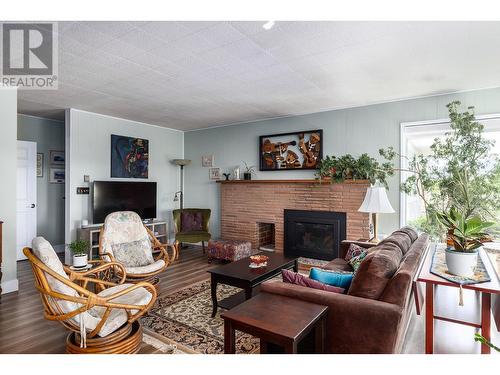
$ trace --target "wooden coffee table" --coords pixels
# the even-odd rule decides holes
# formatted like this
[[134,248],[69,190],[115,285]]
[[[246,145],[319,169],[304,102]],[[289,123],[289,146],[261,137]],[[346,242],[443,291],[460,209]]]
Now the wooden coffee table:
[[[261,253],[269,257],[266,267],[258,268],[249,268],[250,258],[246,258],[227,264],[218,266],[207,271],[211,274],[211,294],[213,306],[212,317],[216,316],[217,307],[221,307],[229,310],[235,306],[251,298],[255,291],[255,288],[263,282],[272,278],[279,274],[282,269],[293,269],[296,273],[298,269],[298,258],[285,257],[282,253]],[[243,289],[243,291],[220,301],[217,301],[217,286],[219,283],[229,285]]]
[[314,353],[325,353],[326,329],[326,319],[328,307],[309,302],[270,293],[262,292],[250,300],[243,303],[229,311],[225,312],[221,315],[224,320],[224,350],[226,354],[235,354],[235,330],[245,332],[259,338],[261,353],[267,353],[268,344],[281,346],[286,354],[293,354],[298,352],[298,345],[308,334],[314,330]]

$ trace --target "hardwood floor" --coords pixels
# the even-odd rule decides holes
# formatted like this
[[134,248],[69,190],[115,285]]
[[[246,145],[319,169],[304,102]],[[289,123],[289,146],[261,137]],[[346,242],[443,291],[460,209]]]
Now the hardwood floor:
[[[0,354],[15,353],[65,353],[65,342],[68,331],[59,323],[45,320],[43,314],[43,308],[38,291],[34,287],[32,270],[28,261],[19,261],[18,268],[19,292],[2,295],[0,306]],[[200,247],[192,246],[181,250],[180,258],[161,275],[160,295],[167,294],[183,288],[189,285],[209,278],[207,270],[215,265],[209,265]],[[140,353],[154,353],[156,349],[148,345],[144,345]]]
[[[18,266],[19,292],[2,295],[0,306],[0,354],[7,353],[65,353],[65,342],[68,331],[59,323],[45,320],[43,316],[43,309],[39,294],[34,288],[33,277],[30,265],[27,261],[20,261]],[[162,274],[161,279],[160,295],[168,294],[181,289],[196,282],[210,279],[207,270],[215,266],[207,263],[206,257],[203,253],[201,247],[192,246],[181,250],[180,259],[172,265]],[[435,326],[436,344],[435,353],[479,353],[479,345],[473,341],[474,328],[461,326],[445,322],[437,322]],[[445,316],[466,315],[460,318],[473,321],[477,318],[479,306],[478,295],[470,291],[464,290],[465,307],[457,308],[457,288],[443,288],[437,290],[437,297],[436,311]],[[403,353],[424,353],[424,317],[414,315],[410,324],[404,347]],[[492,341],[498,345],[500,341],[500,332],[492,325]],[[151,346],[144,344],[140,353],[154,353],[158,351]]]

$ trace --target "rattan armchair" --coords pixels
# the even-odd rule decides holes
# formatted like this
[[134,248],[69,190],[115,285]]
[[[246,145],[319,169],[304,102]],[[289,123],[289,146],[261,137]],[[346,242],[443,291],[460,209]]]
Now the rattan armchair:
[[[94,261],[92,269],[85,272],[73,272],[62,264],[49,242],[42,237],[38,237],[33,240],[32,248],[25,247],[23,251],[30,262],[33,270],[36,289],[40,292],[44,309],[45,319],[57,321],[71,331],[66,340],[67,353],[135,353],[139,350],[142,340],[142,329],[139,320],[154,304],[157,294],[155,287],[151,283],[124,284],[126,273],[123,266],[117,262],[101,263]],[[121,276],[116,278],[117,270]]]
[[[126,281],[133,283],[143,281],[147,281],[158,287],[159,283],[158,275],[166,269],[176,257],[177,250],[174,245],[162,244],[154,235],[151,230],[144,225],[139,216],[135,212],[127,211],[113,212],[106,217],[105,222],[101,230],[99,240],[99,254],[101,259],[106,262],[113,262],[120,263],[124,268],[126,272]],[[145,250],[147,260],[140,259],[139,261],[135,258],[135,254]],[[167,248],[172,250],[172,255],[168,254]],[[120,251],[121,256],[116,252]],[[155,251],[159,253],[154,255]],[[122,272],[118,269],[118,273]]]

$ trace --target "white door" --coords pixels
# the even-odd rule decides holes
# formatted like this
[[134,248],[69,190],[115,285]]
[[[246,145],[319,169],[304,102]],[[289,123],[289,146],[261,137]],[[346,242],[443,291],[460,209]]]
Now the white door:
[[37,146],[35,142],[17,141],[17,238],[16,243],[18,260],[26,259],[22,251],[25,246],[31,247],[31,240],[36,237],[37,213],[36,203],[37,205],[36,156]]

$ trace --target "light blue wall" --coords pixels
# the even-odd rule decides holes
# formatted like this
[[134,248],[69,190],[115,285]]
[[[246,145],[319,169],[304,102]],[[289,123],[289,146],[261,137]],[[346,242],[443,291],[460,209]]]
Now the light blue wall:
[[[67,111],[66,126],[67,148],[66,189],[66,243],[76,238],[76,228],[80,226],[83,219],[88,219],[91,223],[90,200],[90,195],[76,195],[76,188],[82,186],[89,186],[84,180],[84,175],[89,175],[91,181],[98,180],[111,180],[110,176],[111,134],[144,138],[149,140],[149,177],[147,181],[158,182],[157,191],[158,196],[157,207],[158,218],[170,220],[172,209],[177,206],[173,201],[174,195],[179,187],[179,168],[171,164],[170,160],[183,157],[184,136],[183,132],[148,124],[72,109]],[[131,179],[135,181],[145,181],[142,179]],[[112,180],[128,180],[115,178]]]
[[[201,166],[201,156],[213,154],[215,158],[215,166],[222,168],[224,173],[245,161],[252,165],[258,165],[258,139],[259,135],[314,129],[323,129],[324,141],[324,154],[340,155],[350,153],[356,156],[365,152],[377,157],[379,148],[392,146],[399,150],[400,144],[400,122],[440,119],[447,117],[446,104],[455,99],[461,100],[464,105],[475,105],[477,114],[500,113],[500,89],[489,89],[449,95],[436,96],[319,113],[247,123],[185,133],[185,158],[193,160],[192,164],[185,168],[186,173],[185,180],[186,184],[185,195],[186,206],[211,208],[213,212],[211,223],[213,234],[217,236],[220,232],[219,223],[219,185],[209,180],[208,169]],[[399,175],[389,180],[389,199],[397,213],[380,215],[380,232],[389,233],[399,227]],[[256,179],[305,179],[313,177],[314,171],[277,171],[275,172],[257,172]]]
[[0,188],[0,220],[4,221],[3,228],[3,258],[1,267],[3,274],[1,282],[3,293],[11,292],[18,289],[16,262],[16,201],[17,149],[17,90],[14,88],[0,88],[0,139],[2,143],[0,150],[0,175],[1,179]]
[[43,177],[37,177],[37,235],[45,237],[50,242],[54,245],[60,245],[64,244],[64,184],[49,184],[50,150],[64,151],[65,147],[65,126],[64,122],[30,116],[18,115],[18,140],[37,142],[37,153],[43,153],[44,157],[44,162]]

